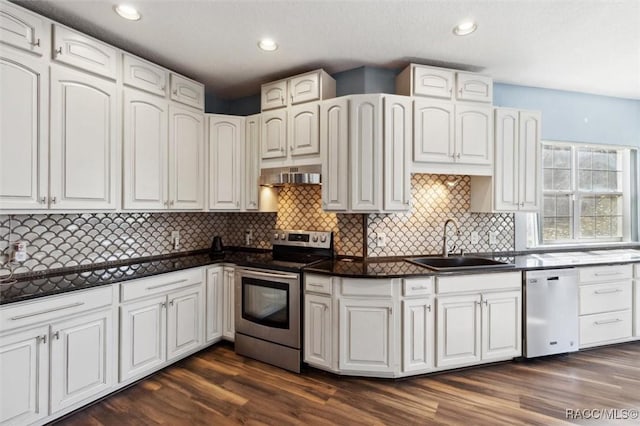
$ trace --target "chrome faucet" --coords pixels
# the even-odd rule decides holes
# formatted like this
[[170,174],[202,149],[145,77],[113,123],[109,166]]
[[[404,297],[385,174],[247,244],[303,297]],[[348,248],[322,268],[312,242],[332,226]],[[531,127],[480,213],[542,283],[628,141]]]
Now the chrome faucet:
[[455,235],[458,236],[460,235],[459,227],[457,222],[454,218],[450,218],[445,221],[444,225],[443,234],[443,242],[442,257],[448,257],[450,252],[453,252],[457,250],[457,246],[455,244],[450,250],[448,245],[447,226],[451,222],[455,227]]

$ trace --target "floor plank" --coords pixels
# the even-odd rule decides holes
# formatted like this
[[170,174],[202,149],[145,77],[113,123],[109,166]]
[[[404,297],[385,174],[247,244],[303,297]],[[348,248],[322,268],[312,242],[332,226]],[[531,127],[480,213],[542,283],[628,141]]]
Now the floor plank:
[[135,385],[59,421],[59,426],[92,425],[98,426],[129,425],[405,425],[413,424],[430,425],[515,425],[607,424],[604,420],[593,423],[566,418],[566,410],[599,408],[640,409],[640,341],[560,356],[506,363],[432,375],[395,380],[342,377],[310,368],[298,375],[235,354],[229,343],[218,344],[159,372]]

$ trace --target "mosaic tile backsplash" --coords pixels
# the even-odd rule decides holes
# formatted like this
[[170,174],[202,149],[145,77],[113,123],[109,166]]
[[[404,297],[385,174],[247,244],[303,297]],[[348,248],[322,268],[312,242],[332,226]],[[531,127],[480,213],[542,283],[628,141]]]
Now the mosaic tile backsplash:
[[[368,257],[393,256],[404,256],[425,254],[441,254],[442,248],[443,224],[449,218],[453,218],[459,223],[460,237],[452,236],[450,245],[456,244],[458,248],[463,248],[467,253],[512,251],[515,247],[515,238],[514,215],[510,213],[493,214],[473,213],[468,212],[470,205],[470,176],[459,176],[459,180],[455,186],[449,188],[446,175],[414,174],[412,178],[412,206],[410,212],[391,214],[371,214],[368,218]],[[386,233],[386,247],[376,247],[376,233]],[[488,231],[498,231],[497,243],[491,247],[488,242]],[[471,244],[471,231],[478,231],[480,239],[478,244]],[[454,235],[454,226],[450,225],[449,235]]]
[[[330,230],[334,231],[336,254],[359,257],[364,256],[363,215],[326,213],[321,210],[321,194],[319,186],[293,186],[280,189],[277,213],[112,213],[32,215],[0,215],[0,253],[7,249],[10,224],[13,229],[10,241],[23,240],[28,242],[29,259],[15,269],[15,273],[37,271],[172,253],[171,231],[180,230],[180,252],[209,248],[213,236],[220,235],[227,246],[245,246],[245,230],[251,230],[253,234],[252,248],[270,248],[271,229],[295,229]],[[470,200],[470,178],[464,175],[453,189],[446,185],[447,176],[417,174],[412,176],[413,199],[411,212],[395,214],[371,214],[367,216],[367,251],[369,257],[418,255],[440,253],[442,242],[442,225],[447,218],[455,218],[460,225],[461,236],[451,240],[468,252],[510,251],[514,249],[514,214],[477,214],[468,212]],[[376,233],[385,232],[387,239],[386,247],[376,247]],[[498,240],[495,246],[488,245],[488,234],[490,230],[498,231]],[[480,242],[472,246],[469,234],[475,230],[480,233]],[[0,277],[10,272],[5,268],[0,268]]]

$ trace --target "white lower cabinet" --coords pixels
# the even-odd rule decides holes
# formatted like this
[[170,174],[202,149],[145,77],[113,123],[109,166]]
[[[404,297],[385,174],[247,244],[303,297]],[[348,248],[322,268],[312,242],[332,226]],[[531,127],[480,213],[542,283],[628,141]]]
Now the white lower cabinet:
[[634,279],[635,277],[634,286],[634,308],[633,306],[634,317],[633,336],[640,338],[640,264],[636,264],[634,267]]
[[339,300],[340,309],[339,330],[340,339],[339,360],[339,370],[385,373],[393,373],[396,369],[395,361],[396,338],[395,323],[397,314],[393,312],[394,300],[349,299],[343,298]]
[[507,291],[509,292],[488,293],[482,295],[482,361],[501,360],[507,358],[513,358],[521,355],[521,291]]
[[328,368],[332,368],[332,341],[333,337],[332,326],[332,301],[331,297],[321,295],[309,294],[305,296],[304,315],[304,361],[314,366]]
[[481,314],[480,309],[481,295],[464,295],[460,296],[449,296],[437,297],[437,367],[450,367],[467,364],[478,363],[481,359]]
[[419,299],[411,299],[402,301],[403,319],[402,329],[403,335],[403,340],[402,351],[403,355],[402,362],[402,372],[426,372],[432,370],[434,366],[435,343],[434,334],[435,309],[432,298]]
[[209,267],[206,272],[206,311],[205,340],[208,342],[213,342],[222,339],[223,321],[223,267]]
[[224,267],[223,270],[223,315],[223,322],[222,320],[223,328],[222,335],[224,339],[231,341],[235,341],[235,314],[234,285],[235,279],[234,277],[235,271],[233,267]]

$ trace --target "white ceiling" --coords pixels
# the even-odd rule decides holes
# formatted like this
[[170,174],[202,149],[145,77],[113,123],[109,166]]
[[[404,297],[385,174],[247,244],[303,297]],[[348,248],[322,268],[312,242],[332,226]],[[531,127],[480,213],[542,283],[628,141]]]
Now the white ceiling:
[[[410,62],[432,64],[477,71],[491,75],[500,82],[640,99],[640,0],[422,0],[365,0],[127,0],[139,9],[144,18],[137,22],[129,22],[118,17],[111,8],[118,0],[33,0],[16,2],[66,24],[205,83],[208,91],[224,98],[236,98],[258,93],[261,83],[319,67],[333,73],[365,65],[398,69]],[[472,35],[460,37],[452,35],[452,27],[461,20],[470,17],[478,21],[478,30]],[[274,38],[281,46],[275,53],[258,51],[257,40],[266,36]]]

